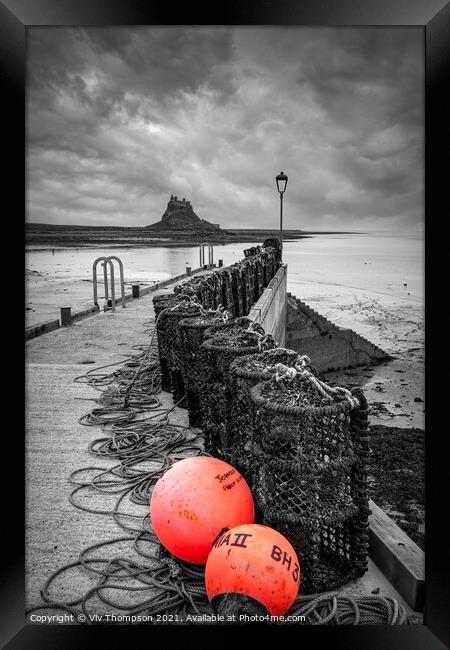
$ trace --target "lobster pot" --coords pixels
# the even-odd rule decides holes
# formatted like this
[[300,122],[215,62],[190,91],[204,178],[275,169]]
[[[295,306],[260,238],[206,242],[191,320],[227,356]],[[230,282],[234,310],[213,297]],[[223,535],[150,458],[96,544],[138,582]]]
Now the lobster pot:
[[156,329],[159,355],[161,379],[161,389],[170,392],[172,388],[172,385],[170,371],[170,363],[169,359],[170,355],[170,342],[164,335],[164,333],[161,327],[159,327],[158,316],[163,309],[170,308],[179,302],[179,297],[174,294],[162,294],[153,298],[153,303],[155,315]]
[[265,250],[272,252],[273,257],[274,271],[273,276],[277,271],[281,262],[281,249],[280,240],[277,238],[269,238],[264,241],[262,245]]
[[360,391],[358,409],[342,396],[331,401],[323,397],[308,380],[297,377],[293,380],[265,381],[250,388],[250,398],[253,404],[253,431],[260,451],[257,472],[254,482],[254,495],[265,524],[273,527],[286,536],[294,547],[299,558],[302,571],[302,593],[313,593],[332,590],[364,573],[367,568],[368,536],[368,518],[367,461],[368,451],[367,428],[367,402]]
[[251,302],[249,298],[251,294],[249,294],[249,284],[248,279],[250,268],[250,263],[246,260],[239,266],[239,282],[241,290],[242,302],[242,315],[244,316],[248,314],[250,310]]
[[158,345],[160,345],[160,359],[161,361],[161,349],[164,355],[164,361],[167,365],[170,377],[170,383],[173,394],[174,402],[183,407],[186,407],[185,401],[181,401],[185,394],[184,384],[181,371],[183,350],[179,327],[179,323],[182,319],[199,314],[199,308],[188,303],[179,294],[170,300],[170,306],[175,308],[161,314],[157,324],[157,328]]
[[232,292],[233,308],[232,312],[235,317],[240,317],[244,315],[242,289],[241,276],[240,265],[234,265],[230,267],[231,281]]
[[212,306],[211,286],[205,282],[205,276],[200,277],[195,277],[187,283],[183,283],[176,286],[174,290],[176,294],[189,295],[194,300],[200,303],[203,307],[208,308]]
[[192,426],[202,426],[202,413],[200,405],[200,390],[204,379],[206,362],[205,357],[205,353],[200,347],[204,340],[206,331],[213,325],[216,332],[226,325],[219,314],[205,314],[203,315],[184,319],[179,322],[179,329],[183,353],[180,357],[181,363],[181,370],[187,402],[187,406],[189,414],[189,424]]
[[261,246],[257,245],[259,246],[253,247],[248,248],[250,249],[244,249],[244,255],[246,258],[258,255],[261,251]]
[[264,289],[264,269],[263,264],[259,256],[255,261],[254,265],[255,267],[255,290],[254,301],[257,301],[261,295]]
[[214,274],[210,274],[202,278],[200,284],[199,282],[198,295],[199,301],[205,309],[216,309],[216,290],[214,278]]
[[233,315],[231,316],[236,317],[233,297],[232,282],[232,278],[230,270],[227,268],[221,272],[221,290],[222,306],[228,310]]
[[205,283],[208,285],[211,298],[210,299],[210,309],[217,309],[221,306],[222,302],[221,285],[221,277],[219,273],[215,272],[205,278]]
[[264,251],[261,256],[261,260],[263,271],[263,288],[267,287],[267,286],[272,278],[271,272],[272,270],[271,255],[268,251]]
[[205,339],[200,348],[205,354],[205,372],[203,382],[200,388],[200,405],[203,415],[203,428],[205,435],[205,447],[208,452],[228,462],[230,458],[230,451],[228,443],[226,423],[229,419],[228,412],[230,407],[229,390],[229,371],[232,361],[239,356],[257,353],[264,349],[273,348],[275,344],[271,336],[266,336],[261,344],[260,335],[264,336],[264,329],[257,325],[258,332],[252,332],[247,329],[249,320],[245,318],[239,318],[218,330],[213,326],[205,335]]
[[247,308],[246,313],[248,313],[255,301],[255,296],[256,270],[254,262],[250,258],[245,261],[246,264],[245,269],[245,281],[247,301]]
[[293,366],[298,358],[298,352],[281,348],[274,348],[260,353],[242,356],[235,359],[230,366],[229,381],[230,407],[226,423],[227,437],[230,453],[231,464],[245,477],[250,486],[253,481],[253,474],[257,461],[258,451],[253,434],[253,425],[254,417],[251,413],[253,405],[250,395],[250,389],[257,384],[273,377],[276,364],[281,363],[287,366]]

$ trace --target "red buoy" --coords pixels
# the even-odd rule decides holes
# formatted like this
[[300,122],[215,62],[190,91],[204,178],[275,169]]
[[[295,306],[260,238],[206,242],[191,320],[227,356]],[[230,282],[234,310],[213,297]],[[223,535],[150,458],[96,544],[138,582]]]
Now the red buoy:
[[153,529],[164,547],[177,557],[195,564],[205,564],[213,543],[222,531],[244,523],[252,523],[254,519],[254,500],[245,479],[230,465],[219,459],[200,456],[184,459],[175,463],[155,484],[150,503],[150,512]]
[[238,526],[222,534],[215,543],[206,563],[205,576],[206,590],[213,607],[219,605],[226,594],[243,594],[263,605],[272,616],[280,616],[290,608],[298,593],[300,582],[300,567],[298,558],[292,546],[285,537],[273,529],[264,525],[253,524]]

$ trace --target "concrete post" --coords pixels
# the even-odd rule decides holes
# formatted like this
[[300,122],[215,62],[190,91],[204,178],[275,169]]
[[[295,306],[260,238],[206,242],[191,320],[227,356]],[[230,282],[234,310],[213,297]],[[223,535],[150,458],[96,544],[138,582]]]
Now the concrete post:
[[133,284],[132,287],[132,295],[133,299],[138,299],[140,296],[140,286],[137,284]]
[[60,309],[61,321],[61,326],[67,326],[72,324],[72,320],[71,307],[61,307]]

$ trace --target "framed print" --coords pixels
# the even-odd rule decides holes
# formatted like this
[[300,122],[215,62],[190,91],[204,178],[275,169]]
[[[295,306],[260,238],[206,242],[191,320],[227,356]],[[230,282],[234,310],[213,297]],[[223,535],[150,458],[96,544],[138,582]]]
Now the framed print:
[[444,187],[448,169],[448,5],[442,0],[406,2],[226,2],[217,7],[64,0],[0,0],[0,59],[5,132],[9,137],[5,190],[8,219],[25,224],[25,411],[26,433],[8,435],[7,464],[13,467],[13,486],[6,498],[5,557],[1,590],[2,642],[6,648],[81,647],[93,626],[99,635],[128,631],[190,634],[261,627],[276,638],[294,632],[314,642],[317,626],[330,643],[357,648],[441,648],[449,643],[448,551],[444,523],[448,508],[447,463],[444,455],[447,351]]

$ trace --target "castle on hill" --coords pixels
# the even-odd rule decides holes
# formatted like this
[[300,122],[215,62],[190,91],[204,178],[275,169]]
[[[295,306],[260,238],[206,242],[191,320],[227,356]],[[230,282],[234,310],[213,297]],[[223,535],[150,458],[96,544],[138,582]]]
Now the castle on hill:
[[195,213],[193,209],[190,201],[184,198],[180,199],[176,196],[171,194],[167,207],[160,221],[148,226],[146,228],[161,230],[182,230],[195,231],[200,230],[205,231],[220,230],[220,225],[211,223],[198,217]]

